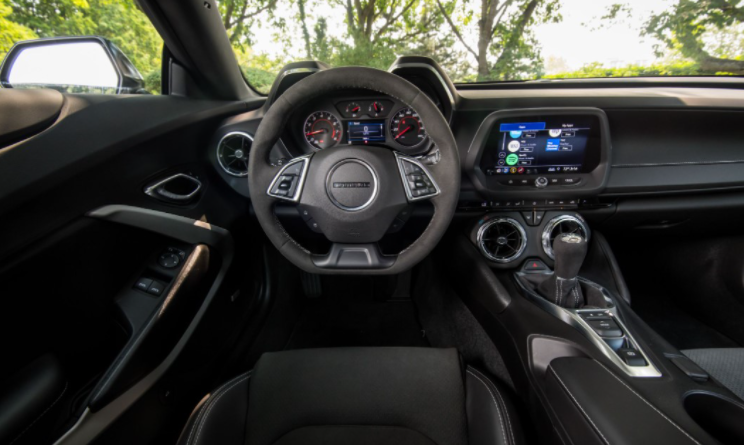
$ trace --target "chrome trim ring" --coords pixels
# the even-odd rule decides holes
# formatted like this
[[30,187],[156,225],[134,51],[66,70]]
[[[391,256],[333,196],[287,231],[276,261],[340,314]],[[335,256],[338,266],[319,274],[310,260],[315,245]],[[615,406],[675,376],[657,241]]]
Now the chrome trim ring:
[[[352,158],[350,159],[346,159],[339,162],[332,167],[326,177],[326,189],[327,195],[333,204],[339,208],[350,212],[354,212],[362,210],[370,206],[377,196],[379,189],[379,180],[377,174],[371,166],[360,159]],[[354,163],[359,164],[366,168],[371,173],[372,177],[373,187],[372,194],[368,200],[360,206],[354,207],[349,207],[342,204],[334,197],[331,191],[331,179],[334,172],[341,166],[350,163]]]
[[[228,174],[232,176],[239,177],[245,177],[248,175],[248,171],[246,169],[245,173],[239,174],[229,171],[227,167],[224,164],[220,156],[220,148],[222,147],[222,143],[229,137],[238,135],[246,138],[251,141],[251,146],[253,142],[253,137],[249,134],[244,132],[236,131],[228,133],[221,138],[217,145],[216,150],[216,154],[217,160],[221,168]],[[247,160],[248,153],[246,153],[246,158]]]
[[[527,236],[525,231],[521,224],[514,219],[506,217],[501,217],[490,220],[483,224],[478,231],[476,239],[478,246],[481,251],[489,260],[500,263],[509,263],[519,258],[523,253],[527,245]],[[483,237],[487,230],[489,230],[494,224],[504,223],[511,224],[518,232],[521,236],[521,243],[515,254],[507,258],[496,257],[485,247],[485,243]]]
[[551,235],[554,229],[560,224],[564,222],[573,222],[577,224],[583,233],[580,233],[588,243],[590,239],[590,231],[585,221],[578,215],[573,215],[566,214],[562,215],[559,215],[551,219],[545,226],[542,233],[541,240],[543,249],[547,256],[552,259],[555,260],[553,249],[550,240]]

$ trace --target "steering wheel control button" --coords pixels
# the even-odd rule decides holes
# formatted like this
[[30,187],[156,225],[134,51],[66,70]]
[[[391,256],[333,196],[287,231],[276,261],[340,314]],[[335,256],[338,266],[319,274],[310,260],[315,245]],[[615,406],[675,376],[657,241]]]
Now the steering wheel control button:
[[144,292],[147,292],[153,280],[152,279],[144,278],[139,278],[135,283],[134,288],[140,290]]
[[406,192],[409,201],[430,198],[439,194],[440,190],[438,186],[431,177],[430,173],[426,169],[423,164],[413,158],[395,153]]
[[617,352],[621,359],[629,366],[647,366],[647,363],[643,356],[637,350],[630,348],[621,348],[617,350]]
[[186,252],[180,249],[173,247],[168,247],[165,252],[176,254],[183,260],[184,260],[186,256]]
[[162,283],[153,280],[147,291],[147,293],[152,294],[150,295],[161,296],[165,289],[165,285]]
[[312,219],[307,220],[306,223],[307,225],[313,232],[318,233],[323,233],[319,226],[317,222],[311,218]]
[[298,206],[297,210],[304,222],[305,221],[306,222],[312,219],[312,217],[308,209],[303,206]]
[[159,256],[158,260],[158,264],[163,267],[169,269],[176,268],[181,263],[181,259],[179,255],[174,253],[165,252]]
[[303,187],[309,161],[309,156],[302,156],[304,157],[296,158],[284,166],[274,178],[267,192],[268,195],[277,198],[294,202],[298,201]]
[[543,188],[547,186],[548,186],[549,182],[547,178],[543,177],[537,177],[539,178],[535,179],[535,186],[539,188]]
[[345,159],[333,166],[327,176],[326,185],[327,194],[334,205],[343,210],[353,212],[362,210],[370,206],[377,196],[379,185],[377,175],[370,165],[358,159]]
[[587,322],[594,331],[601,337],[622,337],[623,333],[615,321],[611,319],[606,319],[604,320],[587,320]]

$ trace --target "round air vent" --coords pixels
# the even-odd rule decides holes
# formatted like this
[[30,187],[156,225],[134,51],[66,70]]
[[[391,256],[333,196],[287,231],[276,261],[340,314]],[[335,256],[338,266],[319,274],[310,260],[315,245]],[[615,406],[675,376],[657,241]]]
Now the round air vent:
[[560,215],[551,219],[546,225],[542,233],[542,244],[544,252],[553,260],[554,256],[552,245],[556,237],[562,234],[576,234],[580,235],[589,241],[590,236],[590,232],[586,223],[579,215]]
[[220,165],[225,172],[233,176],[240,177],[245,177],[248,173],[248,157],[253,141],[253,137],[247,133],[239,132],[232,132],[225,135],[220,141],[217,147],[217,158]]
[[508,263],[515,260],[524,252],[527,241],[526,233],[521,224],[511,218],[496,218],[485,223],[479,230],[477,234],[477,242],[480,249],[485,256],[493,261],[501,263]]

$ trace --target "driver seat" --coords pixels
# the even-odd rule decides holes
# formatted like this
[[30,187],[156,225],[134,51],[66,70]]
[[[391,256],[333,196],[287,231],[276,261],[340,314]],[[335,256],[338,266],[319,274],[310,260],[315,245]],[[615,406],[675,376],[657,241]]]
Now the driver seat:
[[231,380],[205,397],[194,410],[179,439],[181,445],[342,445],[404,444],[409,445],[473,445],[490,444],[518,445],[524,441],[517,415],[504,387],[472,367],[462,365],[456,349],[414,348],[334,348],[330,349],[306,349],[263,354],[254,369]]

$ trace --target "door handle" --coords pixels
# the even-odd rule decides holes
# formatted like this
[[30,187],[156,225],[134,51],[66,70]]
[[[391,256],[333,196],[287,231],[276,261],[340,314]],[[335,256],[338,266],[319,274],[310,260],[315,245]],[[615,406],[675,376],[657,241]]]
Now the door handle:
[[161,180],[145,188],[145,194],[154,198],[177,203],[186,203],[192,200],[198,194],[202,187],[201,181],[190,175],[183,173],[179,173]]

